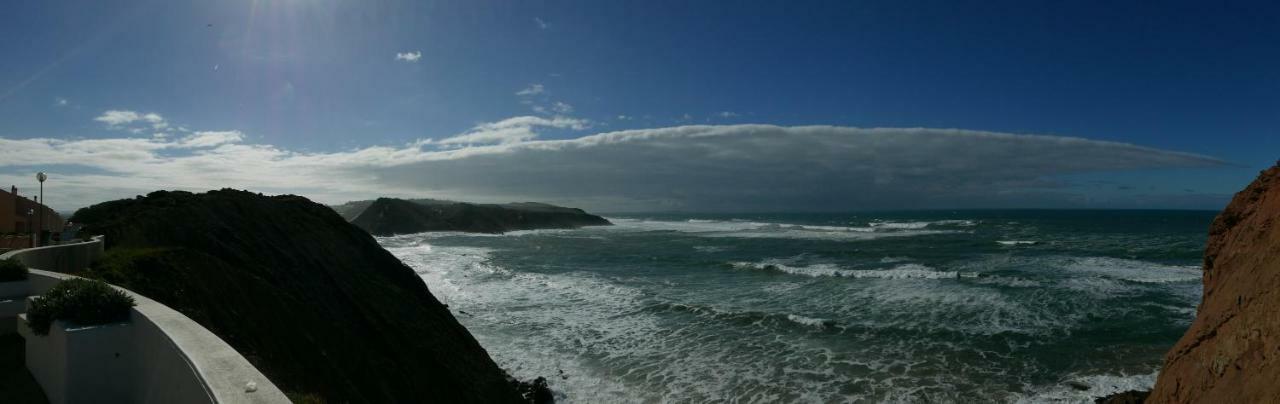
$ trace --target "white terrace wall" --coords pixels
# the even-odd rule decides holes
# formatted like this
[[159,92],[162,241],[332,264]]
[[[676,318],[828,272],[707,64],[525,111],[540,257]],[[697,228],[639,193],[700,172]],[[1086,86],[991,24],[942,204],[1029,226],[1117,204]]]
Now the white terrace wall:
[[88,268],[90,263],[104,254],[104,241],[102,236],[97,236],[89,241],[84,242],[24,249],[10,252],[0,256],[0,258],[11,257],[18,259],[30,268],[38,268],[44,270],[63,273],[70,273]]
[[[289,403],[287,397],[270,381],[241,355],[214,334],[179,312],[144,296],[113,285],[134,298],[137,304],[131,311],[132,335],[132,358],[122,380],[127,380],[129,402],[138,403]],[[29,295],[35,296],[45,292],[61,281],[77,277],[60,272],[74,272],[87,268],[89,263],[103,254],[103,239],[97,237],[87,242],[22,250],[0,255],[0,259],[14,257],[30,267]],[[67,397],[66,392],[50,392],[56,386],[43,386],[48,397]],[[73,382],[67,389],[76,389]]]

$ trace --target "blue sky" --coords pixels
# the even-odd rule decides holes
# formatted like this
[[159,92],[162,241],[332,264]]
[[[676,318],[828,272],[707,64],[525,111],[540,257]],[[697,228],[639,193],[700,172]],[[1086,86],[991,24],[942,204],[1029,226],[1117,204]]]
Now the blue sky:
[[[1113,4],[1109,2],[568,2],[379,2],[286,0],[197,2],[20,2],[5,4],[0,19],[0,136],[11,152],[0,163],[0,180],[30,187],[29,171],[43,167],[67,180],[63,209],[159,187],[189,189],[229,186],[273,192],[297,192],[329,203],[384,194],[487,200],[523,198],[605,207],[626,205],[636,209],[859,209],[901,205],[890,199],[849,199],[858,190],[789,189],[789,197],[762,206],[725,201],[778,190],[776,182],[743,182],[744,192],[695,195],[702,188],[733,183],[747,172],[730,163],[681,168],[717,172],[704,183],[672,184],[676,190],[567,189],[568,171],[611,160],[612,180],[656,184],[682,177],[644,177],[625,162],[641,148],[688,148],[703,141],[682,139],[665,146],[628,138],[626,151],[582,153],[574,162],[551,157],[497,158],[483,166],[540,164],[546,178],[528,179],[506,171],[474,174],[475,187],[431,177],[422,161],[467,160],[466,153],[521,155],[507,149],[547,149],[535,143],[621,131],[637,135],[697,124],[716,136],[680,135],[737,142],[751,136],[794,138],[798,150],[828,141],[793,131],[796,126],[825,125],[844,135],[838,144],[876,151],[856,167],[786,156],[738,155],[736,162],[775,161],[779,166],[765,175],[813,175],[813,184],[857,182],[896,169],[891,180],[866,184],[878,193],[916,199],[923,188],[943,192],[935,202],[917,207],[1135,207],[1216,208],[1280,155],[1280,6],[1266,2]],[[936,153],[971,154],[954,172],[969,174],[962,194],[904,174],[917,168],[888,162],[896,148],[856,136],[898,136],[881,132],[850,135],[843,128],[927,128],[1072,137],[1151,148],[1149,160],[1087,149],[1095,168],[1068,164],[1005,167],[1035,177],[999,178],[965,169],[1011,155],[991,151],[991,137],[970,136]],[[343,180],[332,185],[300,175],[276,181],[257,179],[254,172],[309,169]],[[1049,143],[1024,146],[1043,159],[1090,160]],[[390,158],[408,153],[418,157],[366,165],[357,158]],[[977,197],[970,187],[988,186],[1006,198]],[[65,155],[87,154],[54,162],[35,159],[43,153]],[[511,182],[548,182],[509,193]],[[720,158],[714,148],[681,159]],[[115,157],[148,164],[130,167],[107,160]],[[1165,157],[1173,151],[1197,155],[1184,161]],[[778,126],[762,133],[743,123]]]

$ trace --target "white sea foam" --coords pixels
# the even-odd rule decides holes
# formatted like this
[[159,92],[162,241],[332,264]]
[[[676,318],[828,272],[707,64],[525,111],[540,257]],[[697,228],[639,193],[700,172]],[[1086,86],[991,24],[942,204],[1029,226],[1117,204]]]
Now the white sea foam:
[[977,283],[1019,288],[1028,288],[1041,287],[1042,283],[1039,281],[1017,276],[985,275],[978,278]]
[[808,317],[794,314],[788,314],[787,319],[791,321],[808,327],[812,327],[820,329],[825,329],[834,325],[835,321],[819,318]]
[[1040,243],[1038,241],[1026,240],[1000,240],[995,243],[1006,246],[1031,245],[1035,245]]
[[[1193,290],[1193,282],[1134,284],[1131,278],[1148,279],[1145,273],[1168,268],[1139,261],[1064,257],[1021,257],[1011,252],[961,268],[947,263],[948,272],[916,263],[893,252],[866,267],[835,265],[813,255],[732,263],[743,271],[770,271],[798,276],[749,277],[747,283],[693,291],[683,287],[651,287],[656,281],[588,271],[568,272],[503,267],[496,262],[523,255],[511,241],[491,239],[446,240],[427,236],[379,238],[386,248],[420,273],[435,295],[444,300],[497,362],[519,378],[547,377],[560,402],[842,402],[1008,402],[1084,401],[1113,390],[1138,376],[1080,376],[1067,379],[1090,387],[1086,393],[1064,384],[1026,385],[1023,393],[992,387],[989,380],[1026,381],[1019,371],[1042,374],[1043,370],[1013,369],[1028,362],[1016,358],[1026,335],[1058,339],[1118,306],[1085,294],[1067,310],[1048,288],[1062,286],[1067,290],[1099,289],[1099,283],[1123,289]],[[759,230],[760,223],[743,221],[710,221],[677,224],[697,235],[733,232],[725,230],[688,230],[745,226],[739,233],[785,231],[780,225]],[[974,345],[972,338],[1008,340],[1013,352]],[[692,278],[675,277],[681,285],[698,283],[708,272],[691,271]],[[878,229],[862,233],[913,233],[923,229]],[[647,231],[667,225],[649,223],[618,230]],[[884,280],[858,282],[832,281],[834,276]],[[503,246],[499,249],[443,245],[457,243]],[[849,344],[830,345],[813,338],[835,337]],[[987,285],[1046,288],[1013,291]],[[976,362],[957,361],[957,356],[986,358]],[[589,230],[590,234],[614,237],[603,230]],[[1028,268],[1040,268],[1048,273],[1022,273]],[[692,257],[707,258],[690,249],[682,251]],[[821,232],[830,230],[808,228],[794,231]],[[1002,267],[988,275],[997,259]]]
[[[546,377],[559,402],[697,402],[721,400],[743,402],[830,402],[859,398],[876,401],[892,396],[919,397],[942,391],[965,376],[943,376],[931,369],[905,376],[903,371],[922,362],[920,351],[945,352],[964,348],[952,342],[914,339],[904,344],[864,345],[856,355],[813,344],[801,338],[778,338],[780,332],[797,332],[789,324],[821,332],[844,332],[845,328],[823,312],[797,306],[781,312],[756,312],[750,305],[718,307],[717,303],[670,303],[707,320],[673,327],[669,322],[670,313],[647,311],[655,302],[649,293],[586,273],[543,274],[504,269],[492,262],[499,249],[429,245],[430,238],[415,240],[400,239],[384,245],[418,272],[437,296],[448,296],[451,309],[497,362],[518,378]],[[796,300],[785,291],[811,283],[792,280],[775,289],[777,294],[762,294],[786,302]],[[736,327],[738,343],[728,343],[720,337],[722,327]],[[858,386],[858,396],[850,396],[845,387]],[[781,368],[791,377],[776,377]]]
[[[1033,387],[1031,393],[1017,397],[1013,402],[1020,403],[1093,403],[1096,398],[1131,390],[1149,390],[1155,383],[1158,373],[1154,371],[1150,373],[1130,375],[1088,375],[1074,376],[1053,385]],[[1089,387],[1083,390],[1079,387]]]
[[[991,288],[979,288],[962,282],[930,282],[926,283],[890,283],[867,288],[851,288],[830,302],[831,306],[813,308],[814,313],[828,311],[848,315],[863,322],[848,325],[879,328],[888,327],[899,329],[926,331],[947,330],[973,335],[995,335],[1003,333],[1013,333],[1027,335],[1050,335],[1070,330],[1071,325],[1088,320],[1088,308],[1083,307],[1077,312],[1063,313],[1056,302],[1043,299],[1020,299]],[[876,317],[864,320],[857,313],[865,312],[867,307],[876,307]],[[841,315],[842,321],[850,321]]]
[[676,231],[706,237],[814,239],[833,240],[868,240],[889,237],[905,237],[962,232],[958,230],[928,230],[889,226],[874,227],[840,226],[747,221],[743,220],[713,220],[693,219],[681,221],[620,218],[609,218],[616,226],[601,228],[616,231]]
[[693,249],[699,252],[708,253],[712,253],[725,251],[730,248],[726,246],[694,246]]
[[927,279],[951,279],[965,277],[976,277],[977,273],[964,273],[953,271],[939,271],[924,265],[911,263],[899,265],[888,269],[844,269],[836,264],[821,263],[806,265],[798,265],[794,264],[795,259],[769,259],[758,262],[730,262],[733,268],[777,271],[790,274],[817,277],[877,278],[884,279],[908,279],[912,278]]
[[1064,257],[1061,266],[1066,270],[1143,283],[1169,283],[1198,281],[1202,276],[1202,272],[1198,266],[1185,266],[1169,265],[1135,260],[1104,257]]
[[961,226],[966,227],[975,226],[978,222],[971,220],[949,220],[927,221],[917,221],[905,222],[885,221],[877,220],[869,223],[869,227],[880,229],[920,229],[932,226]]

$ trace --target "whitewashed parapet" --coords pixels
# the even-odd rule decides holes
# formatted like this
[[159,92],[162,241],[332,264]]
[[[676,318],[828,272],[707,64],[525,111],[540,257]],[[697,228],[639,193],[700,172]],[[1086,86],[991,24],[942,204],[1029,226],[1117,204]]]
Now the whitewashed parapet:
[[92,261],[104,255],[105,241],[103,236],[95,236],[91,240],[83,242],[24,249],[13,251],[0,255],[0,259],[12,257],[17,259],[30,268],[37,268],[50,271],[66,273],[75,272],[87,268]]
[[[284,393],[226,342],[183,314],[147,297],[113,285],[135,299],[136,306],[131,309],[129,348],[123,351],[130,353],[125,380],[127,402],[142,403],[290,403]],[[21,250],[0,255],[0,259],[14,257],[31,267],[29,278],[29,295],[40,295],[63,280],[77,278],[61,272],[74,272],[88,267],[89,262],[103,254],[103,240],[99,237],[88,242]],[[56,395],[48,390],[58,387],[42,385],[48,397],[68,397],[65,393]],[[50,265],[59,268],[58,272],[44,270],[40,265]],[[77,389],[73,382],[65,389]]]

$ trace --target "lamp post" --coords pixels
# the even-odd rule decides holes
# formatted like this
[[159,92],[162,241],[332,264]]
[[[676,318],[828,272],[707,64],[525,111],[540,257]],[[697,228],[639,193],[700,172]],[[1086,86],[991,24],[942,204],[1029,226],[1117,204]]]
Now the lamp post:
[[[29,207],[27,214],[27,220],[26,224],[29,231],[34,221],[34,209]],[[29,236],[30,240],[29,241],[32,248],[36,247],[36,240],[34,236]]]
[[46,217],[44,205],[40,205],[39,203],[44,203],[45,199],[43,195],[43,182],[47,179],[47,175],[42,172],[37,172],[36,178],[40,184],[39,195],[39,201],[36,208],[39,209],[40,214],[39,223],[39,228],[37,234],[37,239],[43,242],[43,233]]

